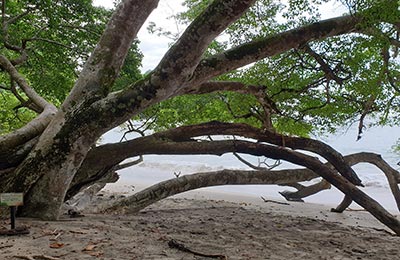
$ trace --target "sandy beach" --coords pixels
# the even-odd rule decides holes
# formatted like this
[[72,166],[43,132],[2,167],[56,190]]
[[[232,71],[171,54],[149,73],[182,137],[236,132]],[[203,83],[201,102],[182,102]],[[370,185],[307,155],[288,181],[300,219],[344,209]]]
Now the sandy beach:
[[[398,259],[400,252],[400,238],[392,235],[366,211],[346,211],[341,214],[331,213],[329,206],[309,203],[288,202],[281,200],[273,200],[266,202],[256,198],[216,192],[196,191],[163,200],[143,210],[135,215],[100,214],[96,213],[102,206],[128,194],[119,187],[119,192],[108,188],[97,196],[94,204],[83,212],[84,217],[70,218],[66,215],[61,220],[53,222],[20,218],[17,223],[18,226],[24,225],[29,227],[30,235],[7,237],[0,237],[0,253],[1,259],[120,259],[271,259]],[[2,221],[2,227],[7,227],[7,221]]]

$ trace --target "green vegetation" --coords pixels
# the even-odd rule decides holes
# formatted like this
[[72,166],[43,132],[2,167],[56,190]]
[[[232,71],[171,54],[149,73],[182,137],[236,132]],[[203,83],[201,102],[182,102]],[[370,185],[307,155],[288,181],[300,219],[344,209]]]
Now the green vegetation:
[[[81,0],[77,1],[65,0],[57,1],[43,0],[39,1],[23,0],[21,1],[5,1],[3,24],[7,22],[7,27],[3,27],[2,39],[3,44],[0,50],[0,54],[11,60],[27,57],[26,61],[17,64],[18,72],[23,75],[37,93],[58,107],[64,100],[74,85],[79,75],[81,68],[97,43],[112,12],[100,7],[94,7],[91,0]],[[0,97],[1,101],[0,112],[0,134],[4,134],[19,128],[34,118],[37,114],[28,108],[24,102],[28,100],[20,89],[10,79],[6,73],[0,73]],[[128,82],[132,82],[141,77],[139,69],[142,56],[138,50],[136,41],[132,46],[125,65],[114,88],[119,89]]]
[[[273,125],[278,132],[303,136],[307,136],[311,133],[321,133],[334,132],[338,127],[361,120],[362,126],[366,116],[374,125],[395,125],[400,123],[399,118],[400,73],[398,31],[398,12],[395,2],[389,1],[377,4],[377,1],[337,1],[336,6],[343,4],[341,9],[351,13],[363,13],[366,17],[359,29],[361,33],[348,34],[306,44],[283,54],[261,60],[249,66],[219,77],[218,80],[238,81],[250,85],[263,86],[268,101],[274,110],[269,111]],[[252,95],[236,94],[221,92],[197,96],[180,96],[159,104],[140,115],[141,119],[151,120],[153,129],[165,129],[180,125],[188,125],[213,120],[232,122],[245,122],[255,126],[262,126],[259,115],[262,109],[261,105]],[[259,1],[242,17],[225,30],[224,34],[210,45],[206,55],[211,55],[252,40],[266,37],[306,24],[317,21],[320,17],[319,10],[328,1],[314,0],[291,0],[285,5],[280,1],[265,0]],[[189,10],[176,16],[179,21],[188,25],[211,1],[207,0],[185,0],[184,4]]]

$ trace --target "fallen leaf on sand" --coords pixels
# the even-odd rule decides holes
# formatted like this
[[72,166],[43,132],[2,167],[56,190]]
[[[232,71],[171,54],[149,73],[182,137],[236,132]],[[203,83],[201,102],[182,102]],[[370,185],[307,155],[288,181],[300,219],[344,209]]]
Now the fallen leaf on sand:
[[55,248],[56,249],[61,248],[65,245],[63,244],[65,243],[55,242],[50,244],[50,248]]
[[83,252],[88,251],[93,251],[95,249],[96,245],[92,244],[90,244],[86,246],[82,251],[85,251]]

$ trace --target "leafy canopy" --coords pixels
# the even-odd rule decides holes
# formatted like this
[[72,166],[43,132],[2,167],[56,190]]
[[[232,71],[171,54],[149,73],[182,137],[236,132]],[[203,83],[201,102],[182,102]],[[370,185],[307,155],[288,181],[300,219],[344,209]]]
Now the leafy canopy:
[[[7,24],[0,39],[0,54],[12,61],[21,57],[24,52],[27,56],[26,61],[16,65],[18,71],[27,81],[34,90],[40,95],[57,106],[61,104],[73,86],[79,74],[83,64],[86,60],[98,41],[112,12],[101,7],[94,7],[91,0],[62,0],[58,1],[44,0],[39,1],[27,0],[5,1],[4,12],[1,18],[3,24]],[[0,118],[0,134],[8,132],[18,128],[31,120],[37,114],[21,105],[27,99],[23,92],[15,85],[15,90],[20,98],[10,94],[14,88],[9,76],[4,72],[0,72],[0,98],[3,99]],[[115,85],[115,89],[121,89],[129,83],[141,77],[139,69],[142,57],[138,49],[138,42],[134,42],[128,55],[126,64],[122,71],[120,76]]]
[[[243,122],[260,127],[264,125],[262,115],[266,113],[270,114],[273,126],[278,132],[303,136],[307,136],[311,133],[333,132],[340,126],[363,119],[368,115],[374,124],[391,125],[400,123],[398,118],[400,88],[399,83],[400,76],[399,47],[392,44],[399,36],[399,8],[396,1],[343,1],[334,1],[336,7],[341,4],[346,12],[354,14],[362,13],[366,17],[360,27],[361,33],[339,36],[320,41],[313,42],[282,54],[267,58],[246,67],[220,77],[215,80],[235,81],[262,87],[265,92],[265,99],[273,109],[267,110],[251,95],[223,92],[194,96],[181,96],[158,104],[139,116],[143,120],[150,120],[152,129],[164,129],[179,125],[185,125],[213,120],[229,122]],[[206,55],[211,55],[255,39],[272,36],[287,30],[321,20],[320,9],[325,8],[327,0],[294,0],[286,1],[262,0],[257,2],[244,16],[225,30],[224,34],[210,45]],[[185,24],[193,20],[212,0],[187,0],[183,2],[188,9],[174,18]],[[383,17],[390,22],[381,23]],[[329,68],[331,75],[323,68]]]

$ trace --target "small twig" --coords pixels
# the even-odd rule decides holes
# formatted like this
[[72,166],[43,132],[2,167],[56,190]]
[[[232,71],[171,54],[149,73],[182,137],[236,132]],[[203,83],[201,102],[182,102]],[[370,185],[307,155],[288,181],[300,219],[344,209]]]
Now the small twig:
[[286,205],[291,205],[289,203],[276,201],[272,200],[268,200],[261,196],[261,198],[264,202],[277,203],[275,204]]
[[386,233],[392,236],[397,236],[397,235],[385,229],[381,228],[373,228],[375,227],[371,228],[377,231]]
[[355,211],[353,212],[362,211],[360,212],[365,211],[367,210],[363,209],[358,209],[348,208],[347,211]]
[[15,258],[29,260],[36,260],[31,256],[22,256],[14,255]]
[[38,236],[34,236],[33,239],[36,239],[41,238],[47,236],[53,236],[51,235],[58,236],[61,232],[62,231],[58,232],[58,229],[53,230],[55,231],[51,231],[49,232],[47,231],[42,234],[43,235]]
[[13,245],[3,245],[5,246],[0,246],[0,249],[9,248],[9,247],[13,247]]
[[215,258],[219,259],[228,260],[228,257],[224,255],[212,254],[205,254],[198,252],[192,250],[185,246],[184,244],[180,243],[173,239],[172,239],[168,242],[168,246],[171,248],[174,248],[179,250],[185,252],[191,253],[195,255],[204,257]]
[[57,240],[62,234],[62,232],[59,232],[54,238],[54,240]]

